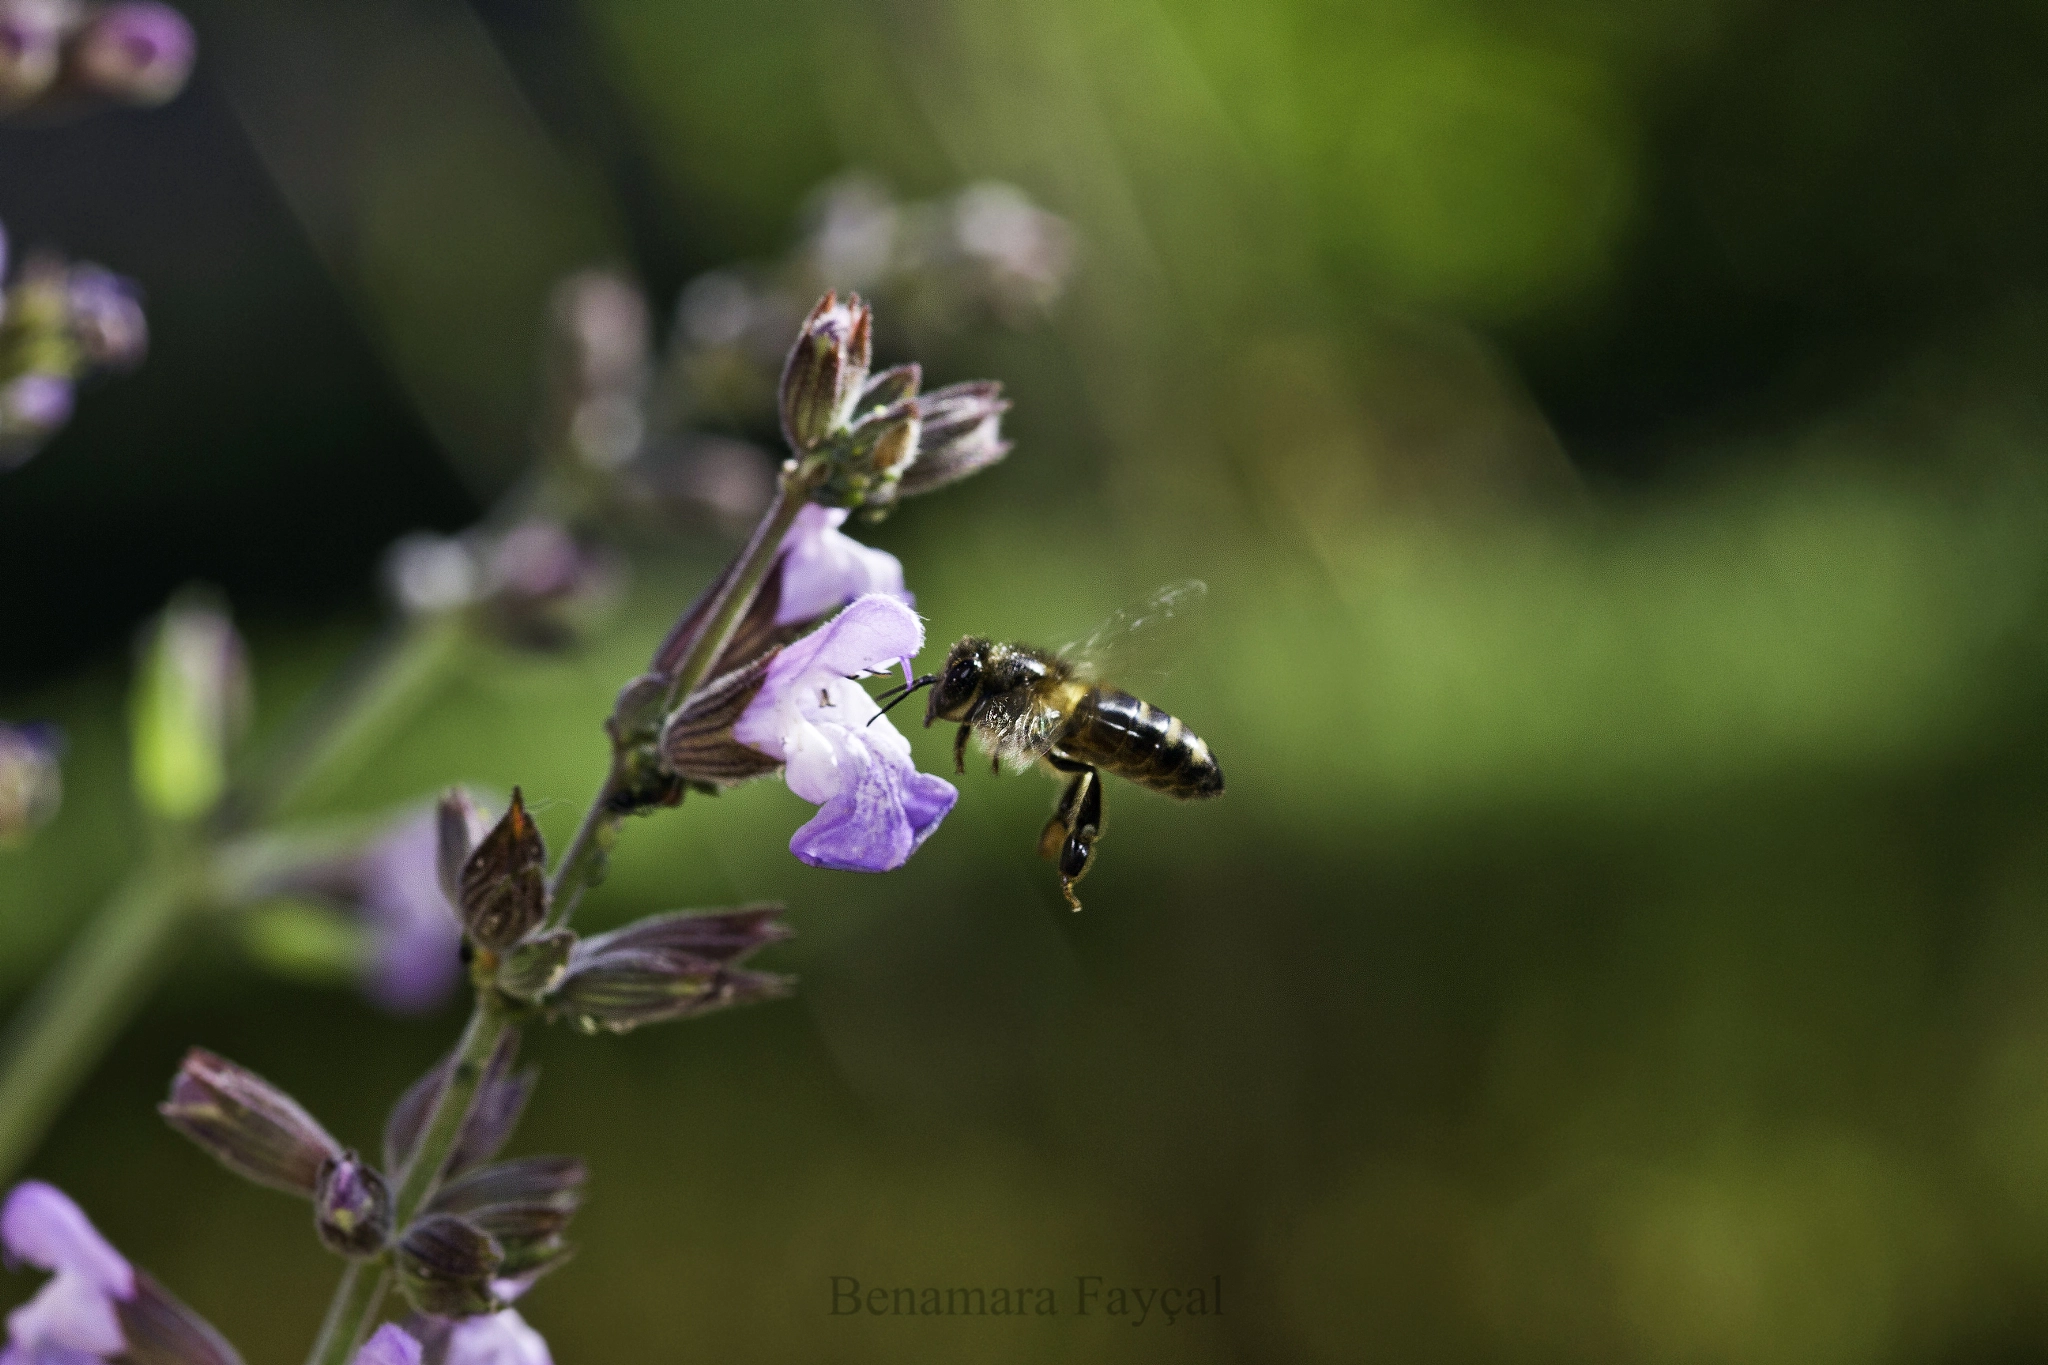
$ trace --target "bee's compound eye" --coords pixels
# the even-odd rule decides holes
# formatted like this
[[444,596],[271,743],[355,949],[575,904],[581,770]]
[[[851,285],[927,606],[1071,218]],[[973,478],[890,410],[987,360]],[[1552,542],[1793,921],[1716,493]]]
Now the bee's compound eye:
[[946,688],[950,691],[963,690],[973,685],[977,667],[971,659],[964,658],[955,662],[948,668],[945,682]]

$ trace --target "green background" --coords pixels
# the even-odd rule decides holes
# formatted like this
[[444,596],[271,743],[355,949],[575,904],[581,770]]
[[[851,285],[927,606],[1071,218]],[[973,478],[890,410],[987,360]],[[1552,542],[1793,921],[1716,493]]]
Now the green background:
[[[631,825],[590,919],[779,896],[800,936],[770,958],[803,979],[793,1001],[618,1039],[534,1036],[546,1080],[515,1150],[583,1152],[595,1171],[576,1261],[523,1305],[563,1360],[2012,1362],[2048,1352],[2048,797],[2043,676],[2048,12],[2031,3],[1331,3],[591,0],[583,5],[205,2],[196,86],[169,109],[0,138],[0,220],[136,275],[150,288],[157,353],[0,490],[4,715],[59,719],[72,737],[65,811],[29,848],[0,853],[0,977],[17,996],[117,877],[138,843],[120,732],[130,633],[180,581],[203,576],[234,601],[255,650],[260,739],[376,629],[375,555],[404,529],[459,526],[528,459],[542,298],[557,274],[594,260],[633,268],[665,312],[697,270],[780,253],[811,187],[856,166],[915,196],[999,177],[1069,218],[1080,242],[1075,283],[1049,324],[920,342],[932,381],[1000,376],[1014,396],[1012,459],[882,526],[939,643],[970,631],[1057,643],[1167,580],[1206,579],[1211,608],[1169,675],[1139,688],[1206,736],[1230,779],[1225,800],[1186,808],[1118,786],[1084,915],[1068,915],[1032,845],[1052,788],[970,769],[957,811],[902,873],[866,878],[802,868],[784,847],[808,808],[772,781]],[[203,1043],[286,1085],[346,1141],[373,1147],[386,1103],[450,1041],[458,1019],[386,1020],[344,991],[268,977],[215,930],[191,936],[170,979],[31,1164],[260,1363],[303,1352],[334,1274],[297,1205],[227,1178],[151,1112],[184,1046]],[[711,538],[643,546],[628,601],[586,650],[558,660],[482,654],[331,805],[372,812],[456,781],[523,790],[559,846],[600,778],[609,699],[730,546]],[[833,1318],[830,1275],[878,1285],[1056,1285],[1055,1319]],[[1117,1285],[1226,1284],[1224,1316],[1139,1326],[1071,1313],[1076,1275]],[[949,735],[913,733],[926,767],[943,768]],[[883,312],[882,352],[914,353]]]

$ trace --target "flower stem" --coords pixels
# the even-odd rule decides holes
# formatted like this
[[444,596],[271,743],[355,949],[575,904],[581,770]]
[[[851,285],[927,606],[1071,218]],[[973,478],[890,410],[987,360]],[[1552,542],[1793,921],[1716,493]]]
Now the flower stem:
[[[41,1140],[69,1097],[148,996],[149,988],[174,958],[179,929],[214,901],[212,859],[198,830],[173,831],[146,856],[73,941],[11,1024],[0,1047],[0,1182],[11,1177]],[[411,627],[383,651],[274,769],[226,799],[215,822],[216,834],[256,824],[325,792],[345,777],[395,729],[459,657],[467,626],[456,618],[441,618]]]
[[206,861],[186,846],[150,857],[119,887],[98,914],[73,941],[10,1026],[0,1053],[0,1184],[8,1180],[39,1144],[66,1100],[117,1035],[166,963],[177,931],[188,915],[208,901]]
[[[723,575],[723,586],[707,612],[703,625],[670,680],[664,711],[672,710],[698,688],[723,652],[774,563],[784,539],[807,500],[811,485],[805,477],[787,472],[777,486],[779,491],[730,571]],[[617,756],[560,860],[550,884],[550,922],[564,926],[572,916],[585,890],[596,882],[622,817],[613,804],[622,772]]]
[[348,1365],[360,1345],[369,1323],[376,1314],[389,1287],[391,1276],[387,1269],[375,1262],[350,1262],[345,1270],[325,1318],[310,1361],[314,1365]]
[[458,612],[412,620],[343,683],[340,694],[252,785],[240,806],[244,823],[295,814],[349,779],[412,714],[461,658],[470,628]]
[[[413,1153],[398,1179],[393,1201],[393,1228],[400,1234],[433,1196],[473,1104],[488,1063],[513,1024],[495,989],[480,983],[472,1012],[457,1049],[454,1064],[421,1130]],[[308,1360],[308,1365],[349,1365],[379,1307],[391,1279],[389,1270],[374,1264],[352,1263],[345,1269]]]

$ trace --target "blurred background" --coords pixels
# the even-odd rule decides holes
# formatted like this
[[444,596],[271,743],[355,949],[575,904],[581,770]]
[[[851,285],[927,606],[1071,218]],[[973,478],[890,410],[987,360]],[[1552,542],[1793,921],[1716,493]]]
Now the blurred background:
[[[468,525],[534,458],[549,290],[592,264],[639,280],[664,336],[705,271],[778,260],[839,207],[1013,185],[1069,225],[1072,275],[1050,306],[942,327],[882,295],[881,357],[922,359],[930,384],[999,376],[1015,400],[1010,461],[863,534],[902,558],[935,641],[971,631],[1056,643],[1170,579],[1208,581],[1207,619],[1164,677],[1131,680],[1206,736],[1230,778],[1226,800],[1186,808],[1119,785],[1082,916],[1032,852],[1053,788],[971,768],[946,826],[901,873],[871,879],[800,867],[784,846],[808,808],[772,781],[630,825],[590,920],[780,896],[801,936],[769,956],[803,981],[794,1000],[619,1039],[534,1035],[546,1082],[515,1150],[584,1152],[595,1171],[577,1262],[521,1305],[564,1360],[2007,1362],[2048,1359],[2048,561],[2048,11],[2031,2],[1725,0],[1093,0],[582,0],[191,0],[200,65],[166,109],[0,133],[0,214],[16,244],[59,243],[144,285],[154,341],[145,367],[84,396],[72,426],[0,486],[0,716],[58,721],[69,737],[63,814],[28,847],[0,852],[0,984],[17,999],[118,878],[134,847],[122,717],[136,629],[182,583],[218,588],[253,643],[260,741],[387,620],[378,567],[395,537]],[[264,971],[228,927],[200,936],[31,1163],[260,1363],[303,1352],[334,1277],[295,1205],[227,1179],[152,1113],[184,1046],[199,1042],[266,1073],[366,1148],[391,1097],[449,1043],[460,1014],[393,1020],[344,989]],[[481,649],[325,811],[374,813],[457,780],[525,792],[559,846],[601,777],[610,697],[735,541],[718,518],[636,538],[620,606],[580,648],[542,658]],[[1024,1320],[831,1317],[829,1276],[877,1284],[1056,1285],[1063,1316]],[[1225,1285],[1223,1316],[1137,1326],[1068,1312],[1080,1274],[1118,1285]],[[700,425],[764,443],[773,427],[743,413]],[[949,734],[912,732],[924,766],[944,770]]]

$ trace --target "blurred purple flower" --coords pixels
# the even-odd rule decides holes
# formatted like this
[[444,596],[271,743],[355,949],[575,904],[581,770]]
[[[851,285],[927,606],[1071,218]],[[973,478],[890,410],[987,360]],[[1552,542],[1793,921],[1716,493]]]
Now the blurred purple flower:
[[16,1186],[0,1211],[0,1238],[10,1262],[23,1262],[54,1274],[39,1292],[8,1317],[9,1347],[0,1360],[5,1365],[34,1365],[110,1358],[127,1350],[116,1304],[136,1297],[136,1278],[132,1267],[96,1230],[75,1203],[51,1185],[32,1181]]
[[915,599],[906,589],[902,566],[895,556],[861,543],[839,530],[850,515],[849,509],[805,505],[784,540],[780,604],[774,621],[778,627],[810,621],[867,594],[885,594],[909,606]]
[[397,1324],[386,1323],[377,1330],[357,1353],[352,1365],[422,1365],[422,1348],[418,1341]]
[[357,905],[373,938],[363,984],[373,1002],[396,1013],[415,1013],[433,1009],[454,989],[461,975],[459,916],[441,889],[438,866],[439,827],[434,810],[429,809],[406,817],[366,849],[356,863]]
[[842,870],[885,871],[901,866],[951,809],[959,794],[948,781],[916,770],[909,745],[854,679],[905,662],[923,646],[923,626],[914,612],[893,597],[871,593],[808,636],[782,649],[769,665],[762,686],[734,726],[735,739],[784,763],[789,789],[821,808],[791,839],[791,851],[805,863]]
[[56,76],[70,7],[61,0],[0,0],[0,109],[27,104],[49,89]]
[[438,815],[432,806],[407,812],[356,852],[293,869],[253,890],[251,899],[298,893],[333,901],[355,912],[370,939],[361,967],[361,986],[374,1004],[398,1014],[430,1011],[447,997],[461,977],[459,916],[440,886]]
[[59,375],[32,372],[13,379],[0,392],[0,430],[11,431],[19,429],[25,433],[48,434],[64,424],[72,414],[74,393],[71,381]]
[[135,283],[97,266],[82,263],[69,269],[67,288],[71,330],[88,365],[125,370],[141,363],[149,344],[147,322]]
[[0,1211],[0,1239],[10,1266],[24,1263],[52,1272],[52,1277],[32,1299],[8,1315],[8,1346],[0,1355],[0,1365],[96,1365],[112,1359],[149,1362],[153,1365],[242,1365],[236,1351],[207,1323],[133,1266],[105,1241],[73,1201],[48,1183],[29,1181],[14,1187]]
[[552,1365],[551,1355],[544,1339],[526,1323],[516,1310],[509,1308],[495,1314],[464,1319],[455,1324],[449,1334],[442,1365]]
[[62,781],[59,760],[62,749],[62,736],[52,725],[40,724],[17,726],[0,722],[0,848],[27,835],[51,820],[62,802]]
[[129,104],[156,105],[168,101],[183,88],[193,64],[196,46],[192,27],[176,9],[146,0],[111,4],[92,17],[78,36],[69,58],[80,84],[97,94]]

